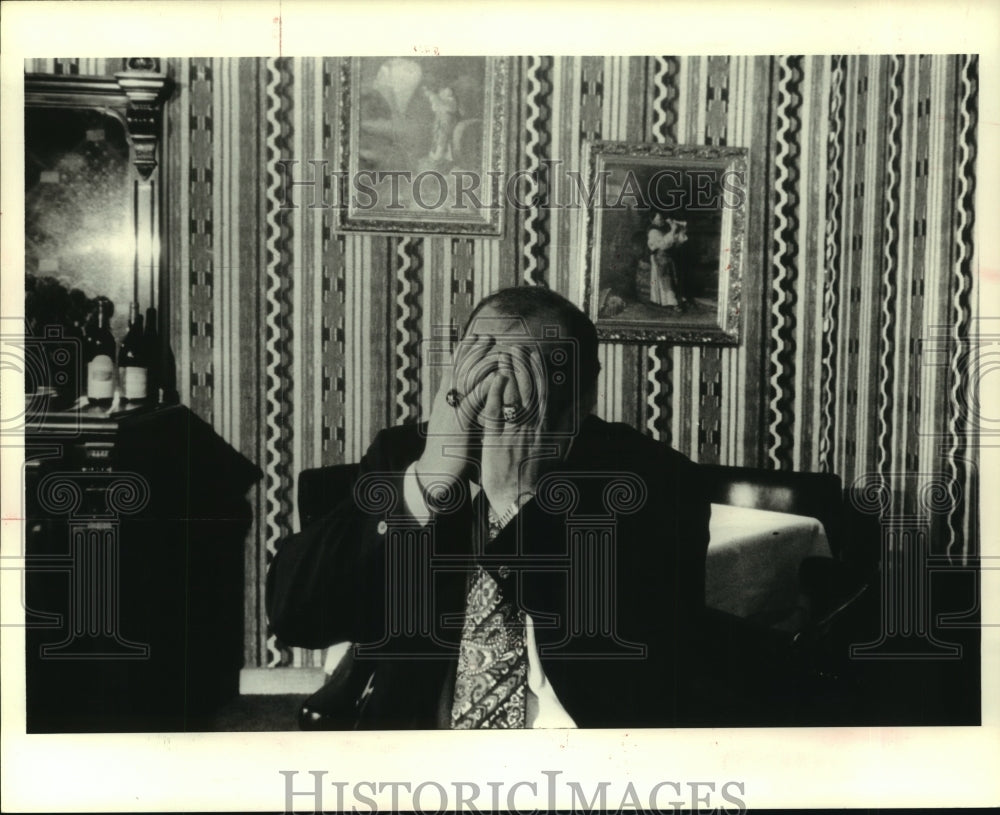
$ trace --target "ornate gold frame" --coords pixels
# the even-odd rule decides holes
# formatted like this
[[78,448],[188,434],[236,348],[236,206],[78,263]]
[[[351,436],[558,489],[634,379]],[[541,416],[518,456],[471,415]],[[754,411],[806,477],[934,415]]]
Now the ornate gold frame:
[[[489,186],[476,195],[485,205],[468,213],[449,212],[445,209],[416,214],[409,212],[396,214],[385,208],[362,211],[354,202],[352,180],[358,177],[360,141],[359,98],[360,57],[341,59],[341,106],[338,166],[342,174],[342,195],[336,206],[338,228],[345,231],[415,234],[443,234],[496,237],[502,235],[504,216],[504,190],[502,186],[507,157],[507,126],[512,67],[510,58],[487,57],[482,119],[488,127],[483,173]],[[449,57],[433,57],[442,60]]]
[[587,237],[582,259],[586,310],[598,329],[599,337],[604,340],[637,343],[650,343],[736,345],[740,344],[741,308],[747,200],[749,196],[747,149],[738,147],[689,146],[671,146],[655,143],[636,143],[605,141],[591,141],[583,144],[582,165],[586,167],[588,183],[593,191],[609,159],[642,167],[669,170],[707,169],[735,173],[741,180],[742,195],[736,206],[720,206],[722,221],[717,304],[714,317],[701,325],[692,325],[690,320],[672,319],[667,316],[657,321],[632,321],[598,316],[601,274],[598,261],[602,244],[602,207],[589,205],[582,209],[582,234]]

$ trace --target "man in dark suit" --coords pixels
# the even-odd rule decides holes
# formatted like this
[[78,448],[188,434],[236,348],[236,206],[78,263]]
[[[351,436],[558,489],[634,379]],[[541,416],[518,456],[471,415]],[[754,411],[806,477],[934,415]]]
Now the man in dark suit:
[[273,630],[284,643],[318,649],[346,639],[354,643],[354,672],[366,679],[355,708],[360,728],[669,726],[683,722],[704,594],[710,503],[700,490],[697,466],[675,451],[625,425],[607,423],[592,415],[599,369],[596,332],[590,320],[570,302],[545,288],[519,287],[484,298],[472,314],[426,423],[380,431],[361,463],[353,495],[341,500],[325,517],[282,543],[268,575],[267,606]]

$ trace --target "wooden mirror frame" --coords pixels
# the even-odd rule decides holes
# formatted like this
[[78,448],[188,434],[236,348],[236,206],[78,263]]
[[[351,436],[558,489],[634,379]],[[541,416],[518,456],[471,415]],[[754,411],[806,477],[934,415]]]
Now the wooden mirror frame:
[[162,142],[161,126],[163,105],[172,87],[171,79],[159,71],[159,60],[146,57],[133,57],[126,61],[127,69],[108,77],[27,73],[24,80],[24,108],[94,109],[118,119],[124,126],[130,152],[130,162],[135,171],[130,179],[132,191],[133,230],[135,237],[135,258],[133,272],[134,299],[143,307],[153,306],[159,310],[162,330],[164,298],[161,292],[161,214],[158,163],[157,158]]

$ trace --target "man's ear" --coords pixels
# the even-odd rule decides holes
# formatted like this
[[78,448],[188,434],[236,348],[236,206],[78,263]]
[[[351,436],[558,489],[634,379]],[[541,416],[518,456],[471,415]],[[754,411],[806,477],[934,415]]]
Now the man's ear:
[[578,414],[581,420],[595,411],[597,403],[597,386],[596,381],[581,394]]
[[596,383],[579,395],[579,399],[573,404],[568,404],[558,420],[558,428],[561,434],[558,440],[561,452],[559,457],[564,460],[569,454],[585,419],[595,411],[597,398]]

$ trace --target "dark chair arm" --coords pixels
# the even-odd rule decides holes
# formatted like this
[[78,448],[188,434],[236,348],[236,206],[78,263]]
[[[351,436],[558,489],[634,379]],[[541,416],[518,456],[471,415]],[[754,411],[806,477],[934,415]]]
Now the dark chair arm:
[[345,730],[356,729],[359,718],[373,686],[374,669],[371,664],[365,665],[354,662],[353,647],[348,649],[327,682],[317,691],[305,700],[300,708],[298,719],[301,730]]

